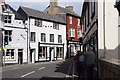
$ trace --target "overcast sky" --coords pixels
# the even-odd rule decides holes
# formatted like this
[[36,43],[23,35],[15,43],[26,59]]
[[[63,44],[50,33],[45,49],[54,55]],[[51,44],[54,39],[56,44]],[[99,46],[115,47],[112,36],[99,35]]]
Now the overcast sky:
[[[23,6],[38,10],[43,11],[48,5],[49,7],[50,1],[51,0],[5,0],[6,3],[10,5],[16,10],[17,10],[19,6]],[[78,14],[79,16],[81,13],[82,8],[83,0],[58,0],[58,5],[63,7],[71,5],[72,6],[74,6],[74,12]]]

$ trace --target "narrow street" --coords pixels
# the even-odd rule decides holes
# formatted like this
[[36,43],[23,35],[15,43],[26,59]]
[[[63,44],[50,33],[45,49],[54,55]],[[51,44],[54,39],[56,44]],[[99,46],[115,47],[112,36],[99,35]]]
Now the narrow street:
[[18,78],[22,80],[27,79],[42,80],[75,80],[75,77],[77,77],[75,73],[75,66],[73,65],[74,63],[73,58],[68,58],[70,59],[60,61],[46,62],[37,63],[33,64],[28,64],[9,66],[3,67],[3,80],[10,80],[8,79],[12,78],[10,79],[15,78],[13,79]]

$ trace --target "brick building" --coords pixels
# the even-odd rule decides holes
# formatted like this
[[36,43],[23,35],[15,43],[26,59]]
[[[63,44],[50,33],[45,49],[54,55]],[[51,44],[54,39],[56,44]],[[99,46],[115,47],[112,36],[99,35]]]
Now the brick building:
[[50,0],[50,5],[43,11],[50,14],[54,14],[55,16],[55,14],[63,16],[61,15],[65,15],[67,17],[64,17],[66,21],[66,32],[67,46],[67,52],[68,50],[67,54],[68,53],[67,57],[74,56],[77,50],[80,50],[79,39],[81,36],[81,31],[80,20],[80,16],[77,14],[73,12],[73,6],[68,6],[65,8],[58,6],[58,4],[57,0]]

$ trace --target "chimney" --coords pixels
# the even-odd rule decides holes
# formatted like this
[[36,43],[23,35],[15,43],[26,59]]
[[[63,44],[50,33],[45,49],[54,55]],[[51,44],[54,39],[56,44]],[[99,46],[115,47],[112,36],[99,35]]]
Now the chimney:
[[73,6],[66,6],[66,10],[67,9],[71,11],[73,11]]
[[50,7],[54,7],[58,6],[58,1],[56,0],[50,0]]

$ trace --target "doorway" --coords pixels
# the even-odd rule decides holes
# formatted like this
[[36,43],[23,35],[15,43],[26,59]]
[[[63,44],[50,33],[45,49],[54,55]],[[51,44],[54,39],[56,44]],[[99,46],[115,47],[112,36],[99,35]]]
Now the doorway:
[[35,61],[35,49],[31,49],[30,52],[30,63],[34,63]]
[[50,55],[50,61],[54,60],[54,55],[55,57],[54,52],[54,47],[50,47],[49,51],[50,49],[49,53],[50,51],[49,57]]
[[23,62],[23,49],[18,49],[18,64],[22,64]]

